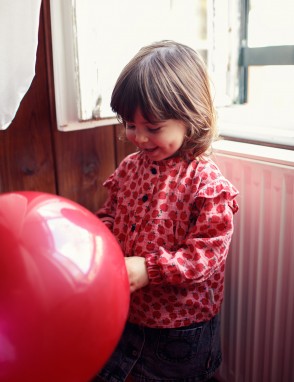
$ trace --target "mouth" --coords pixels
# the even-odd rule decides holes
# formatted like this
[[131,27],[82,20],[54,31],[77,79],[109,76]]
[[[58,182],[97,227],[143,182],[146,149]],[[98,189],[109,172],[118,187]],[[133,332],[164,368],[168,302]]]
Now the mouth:
[[141,149],[145,152],[148,153],[152,153],[156,151],[157,149],[157,147],[153,148],[147,148]]

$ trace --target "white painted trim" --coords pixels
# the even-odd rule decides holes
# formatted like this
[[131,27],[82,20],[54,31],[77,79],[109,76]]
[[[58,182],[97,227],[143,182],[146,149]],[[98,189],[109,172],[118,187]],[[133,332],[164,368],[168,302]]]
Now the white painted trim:
[[242,157],[263,162],[268,162],[272,164],[276,164],[293,167],[294,169],[294,151],[290,150],[283,149],[245,143],[225,140],[221,140],[214,143],[213,146],[214,153],[230,156],[237,157]]

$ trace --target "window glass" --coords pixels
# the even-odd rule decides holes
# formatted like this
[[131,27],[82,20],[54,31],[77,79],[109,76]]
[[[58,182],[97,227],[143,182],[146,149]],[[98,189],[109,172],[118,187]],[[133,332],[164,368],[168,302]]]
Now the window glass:
[[84,121],[93,117],[98,118],[109,117],[112,113],[109,106],[111,94],[115,81],[123,67],[142,46],[164,39],[173,39],[191,46],[196,49],[205,49],[206,31],[206,0],[150,0],[146,1],[140,0],[109,0],[105,1],[89,0],[75,0],[75,15],[77,36],[75,49],[78,60],[77,76],[80,102],[79,107],[79,118]]
[[248,46],[251,47],[278,45],[294,45],[294,0],[251,0],[248,21]]

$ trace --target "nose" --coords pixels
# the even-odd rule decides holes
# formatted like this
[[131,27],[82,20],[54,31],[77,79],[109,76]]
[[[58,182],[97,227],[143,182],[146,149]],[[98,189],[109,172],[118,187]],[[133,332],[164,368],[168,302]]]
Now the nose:
[[148,142],[148,138],[146,134],[142,131],[136,131],[135,136],[135,140],[137,144],[140,144]]

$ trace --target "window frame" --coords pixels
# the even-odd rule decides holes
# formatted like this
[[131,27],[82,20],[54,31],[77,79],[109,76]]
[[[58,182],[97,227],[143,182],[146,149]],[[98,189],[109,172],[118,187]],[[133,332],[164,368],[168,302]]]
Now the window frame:
[[242,104],[246,103],[248,99],[248,67],[251,66],[284,65],[294,65],[294,45],[267,46],[259,47],[248,47],[248,26],[249,18],[250,0],[241,0],[240,10],[241,14],[240,31],[240,49],[238,66],[239,64],[239,103]]

